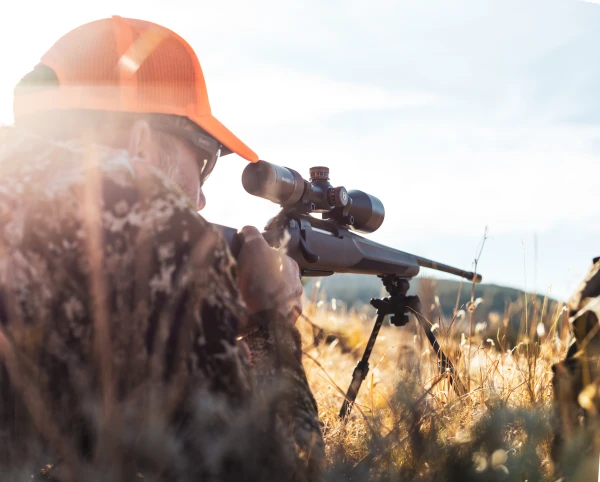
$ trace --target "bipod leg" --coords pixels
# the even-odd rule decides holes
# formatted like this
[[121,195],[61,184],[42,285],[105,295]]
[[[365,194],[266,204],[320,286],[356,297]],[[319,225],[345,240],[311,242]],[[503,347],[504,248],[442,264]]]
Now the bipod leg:
[[363,355],[361,359],[356,366],[353,372],[352,380],[347,392],[346,396],[339,414],[340,418],[345,419],[348,417],[351,411],[362,383],[366,376],[369,370],[369,359],[379,332],[386,315],[386,313],[378,312],[377,318]]
[[416,317],[423,328],[427,337],[435,352],[439,360],[440,370],[443,373],[448,372],[450,376],[449,381],[455,392],[458,396],[462,396],[466,394],[467,390],[458,377],[453,364],[443,351],[436,338],[422,314],[419,311],[415,313]]

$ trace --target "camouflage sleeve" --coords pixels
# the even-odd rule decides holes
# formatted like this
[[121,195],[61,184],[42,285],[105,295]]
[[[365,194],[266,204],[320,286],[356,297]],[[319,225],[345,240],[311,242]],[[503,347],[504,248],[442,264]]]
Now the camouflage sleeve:
[[[600,383],[600,258],[595,258],[590,269],[567,303],[569,320],[574,340],[570,347],[564,360],[553,366],[554,416],[552,420],[554,435],[552,447],[552,458],[562,464],[564,455],[573,441],[582,436],[581,431],[598,429],[597,424],[590,425],[596,418],[588,416],[600,412],[600,399],[598,387]],[[587,387],[594,388],[586,392],[591,396],[579,397]],[[582,427],[579,421],[584,418],[588,423]]]
[[[284,381],[290,388],[277,413],[285,432],[293,434],[294,450],[316,472],[323,460],[323,447],[316,407],[302,367],[299,334],[277,319],[247,338],[253,363],[251,368],[236,339],[240,319],[247,314],[236,285],[235,263],[222,237],[195,210],[173,184],[157,170],[118,151],[48,143],[28,137],[24,142],[4,143],[0,132],[0,440],[0,463],[14,461],[19,450],[31,447],[17,418],[29,419],[52,447],[67,447],[59,457],[68,461],[71,453],[101,461],[100,448],[117,446],[113,433],[128,438],[114,426],[115,412],[128,419],[118,426],[145,426],[150,418],[152,428],[173,425],[181,436],[176,443],[186,455],[174,456],[171,445],[152,453],[146,460],[192,474],[218,473],[231,465],[232,453],[226,439],[239,446],[241,417],[253,400],[264,400],[275,381]],[[117,465],[124,455],[108,451],[104,458]],[[265,449],[245,466],[272,470],[257,463]],[[156,443],[168,444],[164,433]],[[261,431],[265,424],[254,420]],[[11,443],[2,443],[6,433]],[[135,443],[146,442],[140,435]],[[113,444],[102,443],[106,436]]]
[[[128,158],[124,152],[89,150],[28,139],[23,145],[0,145],[0,360],[19,360],[19,365],[4,363],[0,389],[11,382],[20,393],[11,403],[8,396],[0,404],[0,417],[9,428],[23,401],[42,401],[37,422],[51,419],[59,432],[93,452],[89,404],[97,403],[101,409],[126,401],[131,406],[147,407],[153,394],[168,394],[163,403],[163,415],[178,412],[193,391],[201,390],[221,396],[235,404],[245,400],[252,389],[248,371],[236,344],[237,328],[244,309],[235,284],[235,264],[222,238],[198,214],[173,184],[153,168]],[[27,409],[35,419],[34,407],[25,403]],[[26,382],[15,383],[17,373]]]
[[284,317],[276,312],[267,311],[255,315],[257,328],[244,338],[250,349],[253,371],[257,385],[257,396],[261,396],[274,405],[274,409],[286,433],[291,435],[294,449],[306,469],[309,480],[317,479],[325,467],[325,451],[317,405],[308,383],[302,362],[302,346],[300,334],[296,327],[291,325]]
[[599,349],[594,345],[600,345],[600,335],[598,331],[600,328],[600,257],[594,259],[590,269],[568,302],[569,318],[576,341],[580,345],[584,344],[588,345],[593,340],[592,349]]

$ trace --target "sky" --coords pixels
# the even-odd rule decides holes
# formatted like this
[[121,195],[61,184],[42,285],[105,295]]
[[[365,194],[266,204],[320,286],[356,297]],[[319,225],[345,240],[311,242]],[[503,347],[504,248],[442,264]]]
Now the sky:
[[[573,0],[411,0],[195,1],[126,1],[81,2],[58,0],[44,3],[11,2],[0,17],[0,123],[12,122],[12,88],[60,36],[81,24],[115,14],[158,22],[180,34],[194,47],[203,68],[213,113],[265,160],[292,168],[307,176],[312,165],[328,165],[333,184],[366,191],[382,199],[387,216],[381,228],[367,237],[402,250],[470,270],[487,226],[488,235],[477,267],[485,281],[525,289],[564,299],[570,295],[600,251],[600,72],[597,49],[600,42],[600,4]],[[208,204],[203,214],[211,221],[236,227],[251,224],[262,228],[279,207],[245,193],[239,178],[247,162],[233,154],[222,159],[205,187]]]

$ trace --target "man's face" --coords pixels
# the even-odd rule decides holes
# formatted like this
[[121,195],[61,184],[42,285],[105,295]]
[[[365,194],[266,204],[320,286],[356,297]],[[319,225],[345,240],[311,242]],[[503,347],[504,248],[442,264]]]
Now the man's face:
[[[192,145],[184,140],[174,135],[166,133],[153,134],[152,137],[152,146],[147,159],[154,165],[163,171],[188,197],[195,205],[198,210],[202,210],[206,204],[206,200],[202,190],[200,179],[200,169],[199,162],[201,162],[199,151]],[[163,142],[158,141],[161,135]]]

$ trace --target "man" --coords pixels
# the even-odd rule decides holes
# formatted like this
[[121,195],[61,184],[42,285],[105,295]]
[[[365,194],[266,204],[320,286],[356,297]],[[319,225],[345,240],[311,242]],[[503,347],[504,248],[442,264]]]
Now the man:
[[[220,235],[196,213],[206,205],[202,188],[220,156],[233,152],[254,163],[259,157],[212,116],[202,72],[193,50],[182,38],[164,27],[138,20],[113,17],[83,25],[61,38],[15,89],[15,125],[0,132],[0,359],[1,363],[0,440],[4,437],[1,459],[6,465],[24,463],[18,454],[33,450],[19,423],[36,428],[63,472],[60,477],[83,480],[90,462],[113,472],[113,480],[129,480],[142,465],[173,480],[214,478],[257,477],[279,473],[303,479],[317,475],[323,463],[323,446],[315,403],[302,368],[300,339],[294,324],[300,309],[301,287],[297,265],[286,256],[270,248],[255,228],[243,228],[244,241],[236,264]],[[172,435],[172,445],[158,449]]]
[[[592,469],[597,471],[598,465],[597,453],[600,449],[597,434],[600,427],[599,421],[600,409],[600,257],[593,259],[591,268],[567,303],[568,315],[574,340],[568,351],[565,360],[553,366],[553,382],[556,416],[554,422],[554,430],[553,459],[560,463],[562,471],[567,475],[577,471]],[[587,456],[586,465],[581,464],[582,455]]]

